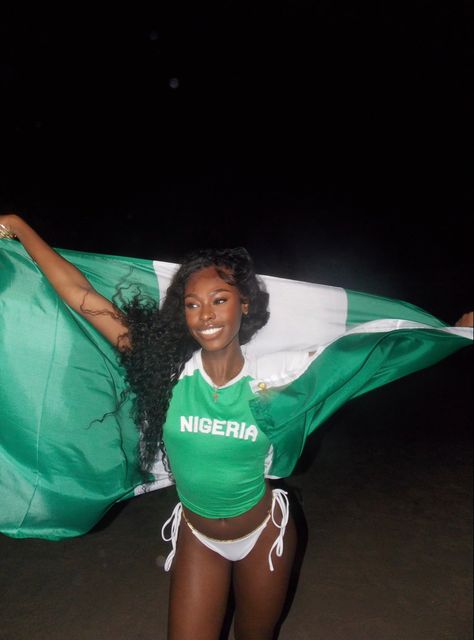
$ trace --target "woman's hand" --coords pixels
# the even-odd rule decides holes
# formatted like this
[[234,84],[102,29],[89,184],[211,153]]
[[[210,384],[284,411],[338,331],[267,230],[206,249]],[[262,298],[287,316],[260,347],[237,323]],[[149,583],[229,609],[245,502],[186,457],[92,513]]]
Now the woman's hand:
[[456,323],[455,326],[460,327],[470,327],[472,328],[474,324],[474,313],[472,310],[471,312],[467,312],[462,315]]
[[0,239],[11,238],[16,238],[15,225],[16,221],[20,218],[14,214],[7,214],[5,215],[0,215]]

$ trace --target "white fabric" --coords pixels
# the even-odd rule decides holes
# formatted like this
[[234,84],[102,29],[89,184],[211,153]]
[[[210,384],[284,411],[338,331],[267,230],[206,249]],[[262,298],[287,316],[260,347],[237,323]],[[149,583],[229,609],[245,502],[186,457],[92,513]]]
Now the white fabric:
[[[348,303],[346,291],[341,288],[264,275],[260,277],[270,297],[269,304],[270,320],[252,339],[247,346],[247,354],[261,355],[277,351],[298,351],[309,352],[316,351],[319,345],[329,342],[345,332]],[[179,268],[178,264],[159,261],[153,261],[153,265],[158,282],[161,302],[164,298],[168,287],[175,272]]]
[[[172,550],[167,557],[164,567],[165,571],[169,571],[174,557],[176,553],[177,537],[182,515],[182,504],[178,503],[175,507],[170,517],[163,526],[161,531],[162,539],[166,542],[171,542],[172,546]],[[169,538],[165,536],[165,530],[169,523],[171,526],[171,530]]]
[[[273,524],[280,529],[280,533],[274,542],[269,553],[269,561],[270,571],[275,571],[271,557],[273,551],[275,548],[277,557],[281,557],[283,553],[283,540],[289,518],[289,503],[287,495],[287,492],[276,488],[273,492],[274,498],[271,515]],[[282,516],[280,524],[277,523],[274,516],[275,502],[278,503]]]
[[[247,535],[235,540],[216,540],[206,536],[187,523],[193,534],[203,545],[230,561],[238,561],[246,557],[254,547],[263,531],[271,518],[273,523],[280,531],[271,548],[268,557],[270,570],[274,572],[274,566],[272,560],[272,554],[274,549],[278,557],[282,557],[284,546],[283,541],[289,517],[289,503],[286,491],[274,488],[271,512],[258,528]],[[167,558],[164,565],[165,571],[169,571],[176,552],[177,538],[182,516],[182,506],[179,502],[175,507],[170,517],[163,526],[161,531],[162,539],[172,544],[172,549]],[[280,507],[281,515],[281,520],[279,524],[275,518],[275,505]],[[171,532],[168,538],[165,534],[165,529],[171,524]]]
[[139,485],[134,489],[134,495],[139,495],[170,486],[174,484],[174,480],[171,474],[166,469],[163,460],[163,455],[160,449],[156,459],[150,472],[155,478],[155,481]]
[[[231,386],[246,376],[251,377],[250,387],[255,394],[261,389],[260,384],[264,383],[266,387],[279,387],[289,384],[302,375],[317,354],[310,356],[308,352],[282,351],[258,356],[248,352],[248,345],[243,345],[242,350],[245,360],[241,371],[232,379],[225,384],[216,388],[223,389]],[[202,361],[202,350],[198,349],[186,363],[180,376],[180,380],[187,376],[191,376],[198,370],[209,385],[215,386],[205,370]]]

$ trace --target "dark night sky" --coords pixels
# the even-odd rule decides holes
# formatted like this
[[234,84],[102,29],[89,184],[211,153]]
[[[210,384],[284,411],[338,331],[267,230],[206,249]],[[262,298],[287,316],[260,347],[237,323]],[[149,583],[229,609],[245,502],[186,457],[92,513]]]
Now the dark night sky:
[[0,190],[0,207],[22,211],[54,246],[178,261],[184,251],[199,245],[248,246],[260,272],[311,280],[410,300],[449,321],[472,306],[472,2],[435,2],[383,3],[295,0],[270,4],[226,2],[211,10],[178,2],[160,2],[158,8],[98,16],[92,13],[26,14],[0,20],[0,89],[2,94]]

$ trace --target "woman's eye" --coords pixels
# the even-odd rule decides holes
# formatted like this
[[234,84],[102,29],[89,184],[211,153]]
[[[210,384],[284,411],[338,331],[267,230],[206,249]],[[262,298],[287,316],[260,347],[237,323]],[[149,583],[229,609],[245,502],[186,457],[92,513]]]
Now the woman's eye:
[[185,308],[188,309],[194,309],[198,307],[197,303],[193,303],[189,302],[185,304]]
[[215,300],[214,299],[214,304],[222,304],[226,302],[228,300],[225,298],[219,298]]

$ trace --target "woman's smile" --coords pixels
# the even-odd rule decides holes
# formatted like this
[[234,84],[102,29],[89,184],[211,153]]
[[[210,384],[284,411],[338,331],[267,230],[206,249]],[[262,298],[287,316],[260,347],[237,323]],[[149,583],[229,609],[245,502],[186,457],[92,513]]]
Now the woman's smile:
[[187,281],[185,289],[184,302],[186,321],[190,333],[203,349],[209,351],[217,351],[225,349],[231,345],[237,346],[242,314],[247,312],[248,304],[243,302],[239,290],[221,277],[215,267],[211,266],[194,273]]
[[224,327],[210,327],[205,329],[199,330],[199,333],[204,336],[209,337],[213,337],[220,332],[223,328]]

